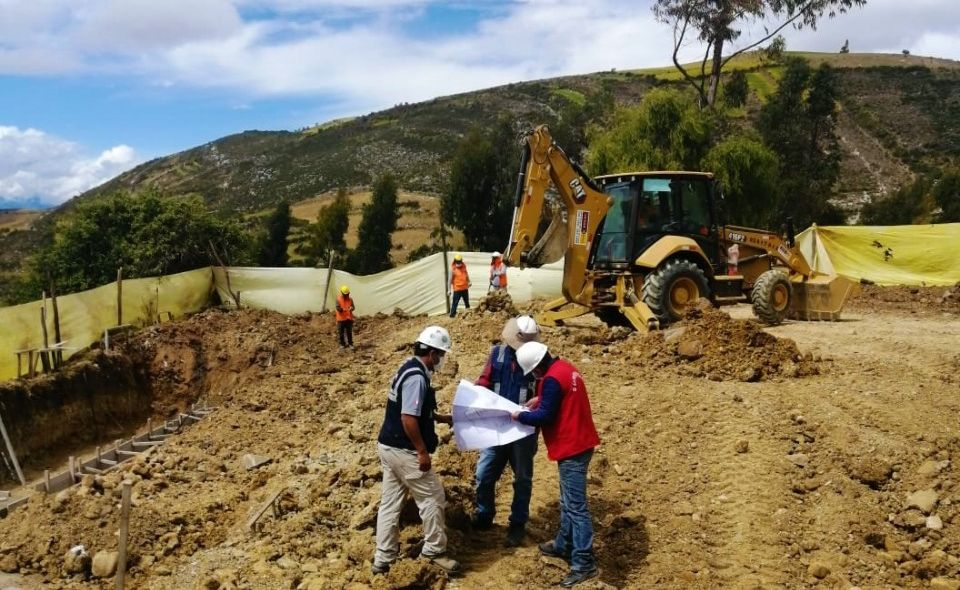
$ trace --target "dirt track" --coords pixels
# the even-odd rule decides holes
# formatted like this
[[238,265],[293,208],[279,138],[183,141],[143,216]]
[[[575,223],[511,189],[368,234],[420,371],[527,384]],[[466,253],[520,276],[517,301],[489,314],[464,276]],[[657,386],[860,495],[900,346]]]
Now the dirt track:
[[[960,494],[958,401],[960,316],[922,306],[901,312],[868,300],[853,308],[843,323],[791,323],[767,330],[780,348],[795,339],[801,355],[751,357],[733,340],[725,351],[703,342],[702,358],[685,360],[674,353],[684,335],[621,338],[592,322],[545,331],[548,344],[579,366],[585,377],[604,444],[591,467],[590,491],[602,581],[584,587],[661,588],[927,588],[936,576],[960,581]],[[448,581],[428,565],[407,559],[387,577],[371,578],[372,528],[379,488],[375,446],[385,384],[425,319],[387,316],[361,320],[357,336],[360,347],[351,357],[335,352],[332,321],[314,315],[289,318],[265,312],[227,314],[211,311],[182,324],[152,329],[138,339],[165,385],[167,405],[204,389],[220,410],[125,473],[136,481],[131,578],[135,588],[539,588],[554,585],[565,569],[539,558],[534,542],[549,538],[557,523],[556,467],[538,453],[528,544],[512,551],[501,547],[510,497],[509,476],[500,483],[498,528],[478,535],[466,530],[475,453],[460,453],[448,442],[434,459],[448,489],[451,550],[466,566],[464,577]],[[80,542],[93,552],[114,546],[116,474],[62,500],[36,497],[0,525],[0,569],[19,569],[22,587],[107,588],[109,584],[64,576],[62,554]],[[449,404],[456,377],[475,377],[506,316],[487,314],[454,320],[429,318],[450,328],[458,350],[453,374],[439,376],[442,404]],[[242,525],[268,494],[281,489],[281,517],[265,516],[262,531],[248,534]],[[904,504],[908,494],[927,488],[937,492],[932,518]],[[238,465],[245,452],[270,455],[274,462],[250,472]],[[413,521],[403,530],[404,550],[414,554],[420,528]],[[733,337],[757,338],[737,323]],[[747,318],[748,307],[730,309],[735,318]],[[728,359],[735,370],[724,372],[717,359]]]

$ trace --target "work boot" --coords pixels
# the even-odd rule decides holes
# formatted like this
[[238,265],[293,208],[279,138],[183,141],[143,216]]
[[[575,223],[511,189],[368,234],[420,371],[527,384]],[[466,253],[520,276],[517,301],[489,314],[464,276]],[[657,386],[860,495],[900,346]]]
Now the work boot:
[[489,530],[492,526],[492,519],[477,513],[472,516],[470,523],[472,529],[478,531],[484,531]]
[[371,571],[373,575],[380,575],[385,574],[389,571],[391,564],[389,563],[378,563],[374,562],[372,566]]
[[552,539],[551,541],[543,542],[538,544],[539,551],[545,556],[559,558],[569,562],[571,558],[570,554],[565,554],[558,551],[555,546],[555,543]]
[[520,546],[525,536],[525,525],[521,524],[509,524],[508,531],[504,543],[505,547],[511,548]]
[[421,557],[425,558],[432,564],[437,566],[446,571],[449,575],[454,575],[460,573],[461,566],[459,562],[443,554],[431,556],[421,554]]
[[592,569],[584,571],[572,571],[560,582],[560,586],[566,588],[570,588],[580,583],[595,577],[598,575],[598,569],[594,566]]

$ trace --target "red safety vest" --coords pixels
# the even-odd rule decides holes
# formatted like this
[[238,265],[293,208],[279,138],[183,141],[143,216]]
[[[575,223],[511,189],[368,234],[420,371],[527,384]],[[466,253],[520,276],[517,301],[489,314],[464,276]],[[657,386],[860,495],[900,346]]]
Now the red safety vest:
[[557,358],[537,385],[537,396],[541,394],[542,385],[546,378],[551,377],[559,382],[562,392],[562,396],[556,418],[553,422],[542,427],[543,436],[549,459],[555,461],[575,456],[599,445],[600,439],[593,421],[591,408],[585,384],[577,368],[567,361]]
[[340,294],[337,298],[337,309],[335,309],[335,313],[336,321],[350,321],[354,320],[353,312],[354,304],[349,295]]

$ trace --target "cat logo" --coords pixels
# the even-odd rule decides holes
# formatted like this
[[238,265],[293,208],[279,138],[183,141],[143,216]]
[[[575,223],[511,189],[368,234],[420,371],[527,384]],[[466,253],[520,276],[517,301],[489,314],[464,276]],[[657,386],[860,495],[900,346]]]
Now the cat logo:
[[583,188],[579,178],[574,178],[568,183],[573,192],[573,196],[576,203],[581,203],[585,200],[586,196],[585,190]]

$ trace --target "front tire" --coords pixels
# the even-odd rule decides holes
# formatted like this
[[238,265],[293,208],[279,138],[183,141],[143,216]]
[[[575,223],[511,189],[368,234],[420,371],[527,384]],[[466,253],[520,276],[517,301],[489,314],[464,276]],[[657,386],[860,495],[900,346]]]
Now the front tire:
[[769,270],[760,275],[751,292],[751,300],[754,313],[761,322],[768,325],[780,325],[788,314],[792,301],[792,285],[785,273],[775,270]]
[[642,300],[658,318],[662,327],[681,319],[685,311],[696,303],[699,298],[710,298],[709,283],[702,269],[690,261],[679,259],[673,259],[645,277],[642,292]]

